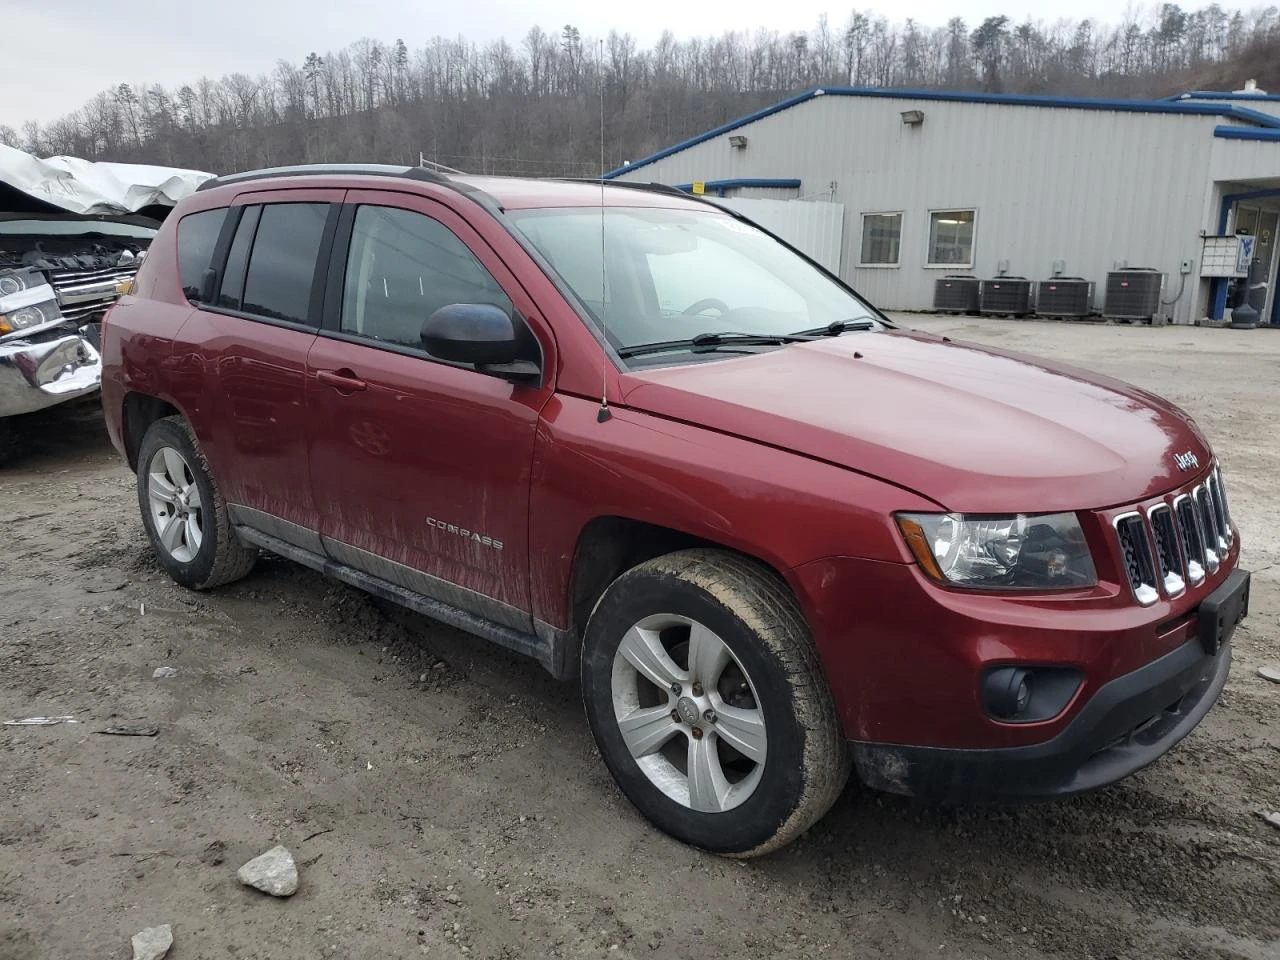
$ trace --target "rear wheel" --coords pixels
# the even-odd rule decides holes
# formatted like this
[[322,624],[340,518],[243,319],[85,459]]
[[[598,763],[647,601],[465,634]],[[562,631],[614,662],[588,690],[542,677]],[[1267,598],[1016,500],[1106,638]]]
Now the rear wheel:
[[146,431],[139,449],[137,473],[139,501],[144,524],[160,564],[178,583],[196,589],[208,589],[242,578],[252,569],[257,551],[240,543],[231,528],[227,510],[189,425],[180,416],[157,420]]
[[738,555],[712,550],[689,550],[657,558],[626,572],[605,591],[588,624],[582,659],[583,690],[589,721],[607,766],[628,798],[656,825],[685,842],[728,856],[753,856],[779,848],[802,834],[831,807],[848,777],[848,753],[805,621],[790,591],[770,571]]

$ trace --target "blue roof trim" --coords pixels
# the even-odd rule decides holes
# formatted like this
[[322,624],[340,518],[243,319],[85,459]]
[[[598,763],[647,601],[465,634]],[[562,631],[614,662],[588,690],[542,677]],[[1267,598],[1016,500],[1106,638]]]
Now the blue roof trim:
[[[722,197],[727,189],[753,188],[799,189],[801,185],[801,180],[797,178],[788,179],[768,178],[739,178],[704,181],[704,189],[709,192],[714,191]],[[692,194],[693,183],[674,185],[676,189]]]
[[1280,142],[1280,129],[1265,129],[1251,128],[1228,125],[1219,125],[1214,128],[1214,137],[1228,139],[1261,141]]
[[1255,94],[1228,92],[1198,91],[1188,91],[1178,94],[1163,98],[1164,102],[1174,102],[1192,100],[1252,101],[1265,102],[1280,102],[1280,95],[1270,94]]
[[1269,128],[1280,128],[1280,118],[1238,107],[1190,101],[1098,99],[1029,95],[991,94],[932,90],[841,87],[816,87],[722,125],[604,174],[604,179],[611,179],[820,96],[838,96],[1031,106],[1177,115],[1218,116]]

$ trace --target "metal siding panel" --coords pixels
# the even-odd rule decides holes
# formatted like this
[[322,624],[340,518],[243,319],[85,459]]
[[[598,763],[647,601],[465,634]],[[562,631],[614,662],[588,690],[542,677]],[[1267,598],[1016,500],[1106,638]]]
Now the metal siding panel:
[[844,207],[839,204],[793,200],[735,198],[715,201],[748,217],[802,251],[832,272],[839,272],[841,244],[844,220]]
[[[992,277],[1000,259],[1010,259],[1010,272],[1038,280],[1049,276],[1054,260],[1065,259],[1068,273],[1101,282],[1117,260],[1164,270],[1177,290],[1179,261],[1200,256],[1200,230],[1213,228],[1203,222],[1202,205],[1211,152],[1223,147],[1275,151],[1277,145],[1213,139],[1217,117],[1042,108],[1013,105],[824,96],[735,130],[749,138],[748,148],[737,152],[720,136],[624,175],[620,179],[674,183],[735,177],[800,177],[804,195],[837,183],[835,198],[846,210],[840,273],[873,302],[887,309],[929,309],[935,279],[948,270],[925,268],[929,209],[977,208],[974,273]],[[904,211],[901,265],[897,268],[856,268],[862,212]],[[923,109],[926,121],[919,127],[904,126],[899,115],[904,109]],[[1176,318],[1190,319],[1196,297],[1183,295]]]

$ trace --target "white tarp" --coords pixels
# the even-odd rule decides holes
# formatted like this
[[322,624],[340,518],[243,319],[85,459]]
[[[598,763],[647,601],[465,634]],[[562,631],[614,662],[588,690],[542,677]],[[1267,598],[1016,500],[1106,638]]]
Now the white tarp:
[[148,165],[95,162],[69,157],[40,158],[0,144],[0,182],[32,197],[73,213],[92,215],[125,215],[153,205],[172,206],[195,191],[200,184],[214,176],[206,172]]

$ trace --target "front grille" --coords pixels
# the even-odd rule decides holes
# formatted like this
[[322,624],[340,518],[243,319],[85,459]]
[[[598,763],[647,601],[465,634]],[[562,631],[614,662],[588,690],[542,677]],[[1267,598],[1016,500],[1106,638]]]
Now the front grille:
[[1123,557],[1125,572],[1134,595],[1138,602],[1144,606],[1154,603],[1158,598],[1157,581],[1150,543],[1141,514],[1135,512],[1115,518],[1115,526]]
[[1179,596],[1190,586],[1197,586],[1226,563],[1234,538],[1220,467],[1215,464],[1207,478],[1200,483],[1142,509],[1135,508],[1114,518],[1113,523],[1123,559],[1124,572],[1135,598],[1143,605],[1153,604],[1160,595],[1170,598]]
[[1178,539],[1176,526],[1171,508],[1165,504],[1148,510],[1148,521],[1151,527],[1156,550],[1156,559],[1159,566],[1165,594],[1171,597],[1179,595],[1186,589],[1186,573],[1184,560]]
[[137,270],[137,264],[98,270],[76,271],[51,271],[48,279],[56,291],[62,315],[74,321],[83,321],[103,312],[117,300],[117,284],[132,279]]

